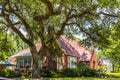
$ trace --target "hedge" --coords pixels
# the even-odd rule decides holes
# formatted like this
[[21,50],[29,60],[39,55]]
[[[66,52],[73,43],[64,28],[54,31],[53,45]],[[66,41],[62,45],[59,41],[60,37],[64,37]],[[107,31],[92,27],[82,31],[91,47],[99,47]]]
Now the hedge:
[[120,78],[120,73],[105,73],[106,76],[112,78]]

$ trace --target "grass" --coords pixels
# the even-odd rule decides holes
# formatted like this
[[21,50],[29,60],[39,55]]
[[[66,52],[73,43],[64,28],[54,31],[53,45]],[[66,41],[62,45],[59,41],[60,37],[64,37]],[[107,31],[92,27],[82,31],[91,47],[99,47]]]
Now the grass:
[[47,78],[35,79],[12,79],[15,80],[120,80],[120,78],[95,78],[91,77],[93,78],[89,77],[83,77],[85,78],[82,77],[80,78]]

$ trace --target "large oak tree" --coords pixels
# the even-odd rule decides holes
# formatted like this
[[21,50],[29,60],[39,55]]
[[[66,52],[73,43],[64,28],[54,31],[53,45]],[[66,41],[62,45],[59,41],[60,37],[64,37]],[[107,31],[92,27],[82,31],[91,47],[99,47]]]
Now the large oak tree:
[[[33,67],[32,76],[38,78],[36,77],[40,77],[40,60],[45,53],[49,53],[51,58],[52,55],[53,57],[62,53],[62,52],[59,46],[56,41],[57,38],[64,34],[68,35],[69,34],[73,35],[74,34],[82,34],[84,37],[84,41],[90,41],[91,44],[95,43],[99,44],[105,41],[107,42],[106,38],[101,39],[101,38],[104,34],[101,33],[102,31],[112,25],[112,23],[118,21],[120,17],[119,13],[120,3],[118,0],[1,0],[0,3],[0,26],[1,24],[0,31],[4,28],[8,28],[10,29],[21,38],[22,41],[26,43],[29,47],[32,54],[33,62]],[[39,51],[37,51],[35,45],[35,41],[36,39],[40,41],[42,45],[42,46]],[[107,35],[108,34],[104,35],[107,36]]]

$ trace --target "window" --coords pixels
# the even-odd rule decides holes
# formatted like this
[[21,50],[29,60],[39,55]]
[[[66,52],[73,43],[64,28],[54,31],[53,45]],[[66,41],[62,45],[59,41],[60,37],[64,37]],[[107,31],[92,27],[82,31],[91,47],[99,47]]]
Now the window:
[[62,69],[62,61],[61,57],[58,57],[57,60],[57,69],[60,70]]
[[21,59],[18,59],[17,62],[17,68],[24,68],[25,65],[28,65],[28,68],[31,68],[31,58],[25,58]]
[[19,59],[17,62],[17,68],[23,68],[24,67],[24,63],[23,65],[24,62],[23,59]]
[[31,68],[31,59],[29,58],[25,58],[24,61],[24,65],[28,65],[28,68]]
[[69,56],[67,57],[68,61],[68,68],[76,68],[76,66],[75,62],[77,62],[77,59],[78,58]]

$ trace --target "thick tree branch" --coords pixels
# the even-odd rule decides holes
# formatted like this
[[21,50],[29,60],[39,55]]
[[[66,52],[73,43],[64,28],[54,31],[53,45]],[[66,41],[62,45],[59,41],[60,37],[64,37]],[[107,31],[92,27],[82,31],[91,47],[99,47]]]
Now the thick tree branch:
[[39,34],[38,34],[41,39],[42,46],[44,43],[44,36],[43,38],[44,34],[44,26],[42,21],[40,22],[39,23],[40,27]]
[[24,37],[24,35],[15,27],[14,26],[12,23],[13,22],[9,19],[9,15],[5,15],[4,17],[6,21],[8,26],[6,27],[10,27],[16,34],[18,34],[21,39],[30,46],[33,46],[33,43]]
[[57,35],[62,35],[64,31],[65,26],[66,26],[68,21],[73,18],[77,18],[82,16],[88,13],[88,11],[86,10],[81,13],[77,14],[72,14],[71,16],[72,11],[70,10],[68,14],[67,16],[66,14],[66,18],[61,25],[61,29],[57,32]]
[[33,43],[33,34],[31,30],[30,26],[23,17],[21,17],[18,13],[14,12],[13,12],[21,21],[24,25],[28,34],[29,34],[29,38]]
[[97,13],[94,13],[89,11],[88,13],[94,16],[99,16],[101,14],[112,17],[120,18],[120,15],[110,14],[106,13],[101,11]]
[[[11,12],[15,14],[21,21],[24,25],[28,34],[29,34],[29,38],[33,43],[33,34],[31,30],[30,26],[25,19],[21,16],[19,15],[21,14],[19,14],[12,9],[9,3],[9,8]],[[17,9],[17,6],[16,7]]]
[[[61,29],[56,33],[59,35],[63,34],[63,33],[65,26],[65,25],[69,25],[66,23],[70,20],[69,19],[82,17],[83,15],[88,14],[96,16],[99,16],[101,14],[112,17],[115,17],[120,18],[120,16],[116,15],[108,14],[103,12],[95,13],[90,12],[87,8],[86,10],[81,13],[77,14],[73,14],[69,16],[66,17],[66,18],[61,25]],[[87,34],[93,39],[89,33],[85,32]],[[81,30],[83,31],[82,28]],[[73,24],[73,23],[72,22],[72,24]]]
[[58,8],[59,9],[53,10],[53,7],[50,1],[48,0],[42,0],[43,4],[44,2],[48,8],[48,12],[46,14],[42,15],[35,16],[34,19],[35,20],[39,22],[43,20],[45,20],[49,18],[50,16],[57,15],[61,13],[62,7],[64,0],[61,0],[60,3],[60,4]]
[[80,30],[81,31],[88,35],[90,38],[91,39],[94,41],[95,41],[95,38],[91,35],[92,34],[86,31],[88,30],[86,30],[82,27],[80,27],[80,25],[76,23],[77,27],[78,26]]
[[[16,12],[12,9],[10,3],[9,5],[9,0],[7,0],[3,3],[2,7],[1,18],[2,16],[5,20],[7,24],[7,27],[9,27],[17,34],[18,34],[21,39],[30,46],[33,46],[33,35],[31,31],[30,32],[30,27],[28,23],[27,23],[23,17],[22,17]],[[30,37],[29,40],[26,38],[25,37],[14,25],[18,24],[21,22],[12,23],[12,21],[10,19],[8,14],[4,12],[11,12],[17,16],[21,21],[24,25],[26,29],[26,30],[28,33]],[[8,5],[9,9],[10,10],[6,10],[6,5]]]
[[41,0],[45,5],[46,3],[47,8],[48,6],[48,13],[49,11],[48,15],[49,14],[53,13],[53,7],[50,1],[48,0]]
[[14,25],[23,24],[19,21],[14,23],[12,24]]

